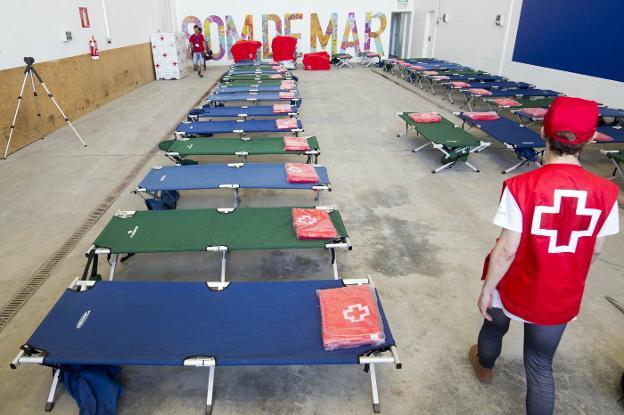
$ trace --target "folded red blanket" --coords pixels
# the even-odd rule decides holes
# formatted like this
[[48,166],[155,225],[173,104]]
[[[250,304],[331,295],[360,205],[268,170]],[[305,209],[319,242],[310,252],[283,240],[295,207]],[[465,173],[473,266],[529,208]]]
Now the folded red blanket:
[[290,91],[288,92],[279,92],[279,98],[282,99],[295,99],[296,97],[295,93]]
[[289,90],[297,88],[296,87],[296,83],[292,80],[282,80],[280,84],[280,89],[285,89]]
[[421,66],[417,65],[409,65],[411,69],[418,71],[422,71],[426,69],[425,68]]
[[422,74],[426,76],[434,75],[438,75],[438,72],[436,71],[423,71]]
[[468,89],[468,91],[475,95],[482,96],[487,96],[492,95],[491,91],[485,89],[479,88],[472,88]]
[[594,140],[596,142],[609,142],[613,141],[613,138],[609,136],[608,135],[597,131]]
[[487,111],[489,112],[464,112],[463,115],[473,120],[478,120],[482,121],[495,120],[500,118],[498,114],[496,112],[492,111]]
[[505,107],[518,107],[523,105],[519,102],[515,100],[508,98],[498,98],[493,100],[497,105]]
[[287,130],[297,129],[298,127],[297,119],[295,118],[279,118],[275,120],[276,126],[278,130],[286,129]]
[[318,175],[314,166],[310,164],[300,163],[285,163],[285,170],[288,182],[291,183],[318,183],[320,179]]
[[308,137],[301,137],[286,136],[284,139],[284,151],[307,151],[311,149],[308,142]]
[[525,108],[521,110],[523,111],[522,112],[534,118],[539,119],[543,119],[545,115],[548,110],[544,108]]
[[470,86],[470,84],[464,82],[458,81],[449,82],[449,84],[454,88],[469,88]]
[[338,233],[334,226],[330,216],[326,210],[318,209],[293,208],[292,212],[293,216],[293,225],[298,239],[304,240],[311,239],[327,239],[332,240],[338,237]]
[[273,113],[290,113],[291,109],[291,105],[289,104],[274,104],[273,107]]
[[433,76],[432,79],[437,81],[448,80],[451,78],[449,76],[437,75],[438,76]]
[[385,336],[374,289],[365,285],[360,286],[350,286],[342,288],[326,289],[317,291],[319,298],[321,318],[323,345],[326,350],[330,350],[367,345],[380,345],[384,343]]
[[409,116],[413,121],[420,123],[434,123],[441,122],[442,118],[438,113],[434,112],[426,112],[422,113],[410,113]]
[[282,74],[273,74],[268,77],[271,79],[281,79],[283,78]]

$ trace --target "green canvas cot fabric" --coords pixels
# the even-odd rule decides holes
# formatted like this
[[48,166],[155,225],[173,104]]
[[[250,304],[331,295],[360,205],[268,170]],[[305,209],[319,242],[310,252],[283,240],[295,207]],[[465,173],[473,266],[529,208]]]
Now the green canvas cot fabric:
[[429,141],[443,145],[448,149],[452,149],[464,147],[476,147],[481,144],[476,138],[466,131],[461,128],[457,128],[451,121],[443,117],[441,121],[437,123],[417,123],[409,117],[410,112],[403,112],[400,116],[406,123],[413,127],[424,137]]
[[615,160],[619,163],[624,163],[624,150],[621,150],[617,153],[607,153],[607,157]]
[[[159,143],[159,148],[164,151],[175,153],[179,153],[180,156],[215,155],[233,155],[238,152],[246,152],[250,155],[273,154],[305,154],[305,151],[284,151],[284,137],[257,137],[247,141],[236,138],[208,138],[200,137],[186,140],[169,140]],[[317,137],[313,136],[307,139],[311,150],[319,151],[319,145]]]
[[[297,240],[292,221],[292,207],[283,208],[238,208],[230,213],[221,213],[214,209],[199,209],[148,211],[138,211],[130,218],[113,217],[94,242],[95,247],[111,249],[111,254],[204,251],[211,246],[226,246],[228,250],[324,248],[330,240]],[[330,216],[341,239],[348,236],[339,211],[332,211]]]
[[[509,107],[509,109],[513,110],[525,108],[547,108],[551,105],[555,98],[540,98],[536,99],[526,98],[519,98],[513,97],[515,98],[510,98],[521,104],[520,106]],[[492,100],[486,100],[490,103],[496,105],[496,103]]]

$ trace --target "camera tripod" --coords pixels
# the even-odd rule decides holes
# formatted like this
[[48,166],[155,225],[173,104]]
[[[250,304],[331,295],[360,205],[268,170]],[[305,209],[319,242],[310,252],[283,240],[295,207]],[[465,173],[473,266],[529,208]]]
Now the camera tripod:
[[[14,131],[17,118],[23,97],[24,92],[28,78],[30,77],[33,93],[35,100],[35,105],[37,114],[38,132],[41,133],[40,128],[40,124],[41,114],[39,110],[39,104],[37,99],[38,95],[35,85],[35,76],[64,119],[76,135],[85,148],[87,145],[83,140],[59,105],[54,97],[36,70],[33,66],[35,61],[33,57],[25,57],[24,60],[26,67],[24,70],[24,77],[19,96],[16,109],[10,129],[9,135],[3,158],[6,159]],[[41,135],[40,139],[43,139],[43,135]]]

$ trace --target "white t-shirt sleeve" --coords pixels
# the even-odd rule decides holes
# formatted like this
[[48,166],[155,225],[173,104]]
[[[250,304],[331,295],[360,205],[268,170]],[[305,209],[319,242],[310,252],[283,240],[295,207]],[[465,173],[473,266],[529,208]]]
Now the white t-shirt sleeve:
[[617,200],[613,206],[599,233],[598,233],[597,237],[603,237],[613,235],[619,233],[619,210]]
[[500,202],[498,209],[494,218],[493,223],[498,226],[511,231],[522,233],[523,227],[523,216],[518,204],[512,194],[507,187],[505,187]]

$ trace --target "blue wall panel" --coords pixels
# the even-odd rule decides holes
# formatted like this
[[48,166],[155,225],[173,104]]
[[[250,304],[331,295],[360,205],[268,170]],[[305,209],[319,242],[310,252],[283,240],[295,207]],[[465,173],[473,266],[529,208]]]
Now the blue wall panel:
[[513,61],[544,67],[562,70],[602,78],[624,82],[624,0],[523,0],[522,8],[513,56]]

